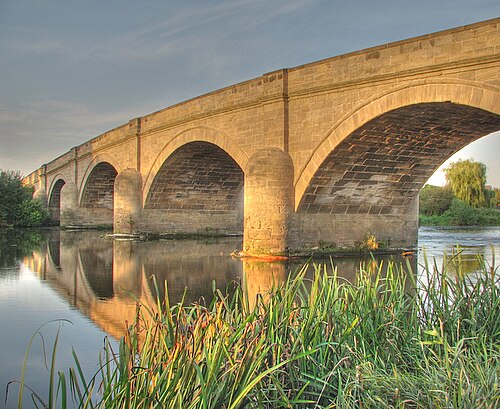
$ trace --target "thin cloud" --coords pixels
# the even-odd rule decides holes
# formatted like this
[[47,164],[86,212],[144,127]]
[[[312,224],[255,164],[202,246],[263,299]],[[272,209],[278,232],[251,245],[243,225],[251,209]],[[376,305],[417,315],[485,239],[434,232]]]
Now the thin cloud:
[[[140,60],[147,61],[169,58],[187,50],[194,50],[199,43],[214,43],[232,35],[245,27],[249,30],[265,25],[271,20],[298,11],[317,0],[298,1],[270,0],[262,1],[243,0],[239,1],[229,1],[201,7],[197,4],[177,10],[175,6],[170,14],[168,7],[161,10],[166,17],[158,22],[133,28],[133,20],[127,30],[110,31],[107,36],[94,41],[81,35],[82,27],[76,27],[63,38],[59,32],[48,29],[40,32],[39,26],[30,30],[30,27],[14,28],[12,33],[5,33],[0,43],[6,52],[13,55],[28,56],[35,54],[59,55],[67,62],[78,62],[88,60],[89,56],[95,61],[121,63]],[[203,35],[204,30],[212,30],[210,38]],[[218,24],[224,25],[224,30],[213,30]]]
[[103,132],[125,123],[129,119],[137,116],[137,112],[123,111],[100,112],[87,105],[61,100],[47,100],[15,106],[0,106],[0,122],[2,126],[2,137],[0,141],[0,168],[21,170],[25,175],[42,163],[46,163],[67,151],[72,147],[79,145]]

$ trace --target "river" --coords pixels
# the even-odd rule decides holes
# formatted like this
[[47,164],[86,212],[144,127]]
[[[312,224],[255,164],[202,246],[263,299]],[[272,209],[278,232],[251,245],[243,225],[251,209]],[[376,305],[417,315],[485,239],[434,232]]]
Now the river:
[[[169,303],[184,302],[210,302],[214,281],[219,289],[230,292],[237,285],[243,285],[250,299],[271,286],[273,282],[284,280],[288,272],[300,267],[298,262],[291,265],[276,263],[249,263],[230,257],[231,251],[241,248],[241,238],[228,238],[198,241],[192,240],[135,242],[104,239],[102,233],[93,231],[75,232],[51,229],[40,231],[0,231],[0,392],[0,406],[15,407],[17,402],[18,384],[12,383],[5,403],[5,387],[9,382],[20,378],[22,365],[30,338],[39,329],[30,350],[26,368],[26,384],[39,393],[48,390],[49,370],[53,343],[58,330],[57,366],[63,370],[73,365],[72,348],[76,351],[88,378],[98,370],[98,355],[106,336],[114,346],[124,331],[126,324],[134,321],[138,304],[154,302],[156,286],[150,277],[155,276],[161,298],[165,296],[164,282],[168,282]],[[460,245],[462,264],[470,272],[479,267],[478,255],[491,262],[495,254],[500,254],[500,227],[476,228],[422,227],[419,232],[419,253],[409,261],[417,272],[425,257],[440,267],[445,253],[450,254]],[[338,268],[340,274],[351,280],[362,259],[357,258],[335,258],[333,262]],[[401,256],[385,256],[386,259],[402,260]]]

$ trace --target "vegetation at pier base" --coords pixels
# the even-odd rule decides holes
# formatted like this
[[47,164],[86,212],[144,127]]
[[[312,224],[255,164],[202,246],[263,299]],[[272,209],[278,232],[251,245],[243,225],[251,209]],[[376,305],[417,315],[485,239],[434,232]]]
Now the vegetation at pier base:
[[134,325],[130,326],[118,349],[106,346],[101,356],[101,373],[91,380],[84,380],[79,362],[67,375],[62,372],[50,375],[51,407],[110,408],[474,408],[500,408],[500,284],[497,269],[480,259],[481,270],[469,275],[462,273],[460,254],[445,259],[442,266],[427,265],[423,274],[415,279],[409,264],[384,266],[373,261],[361,267],[353,284],[342,279],[336,273],[326,274],[326,265],[316,265],[313,279],[307,279],[303,269],[250,306],[242,288],[230,297],[214,289],[214,299],[210,305],[169,305],[167,297],[154,308],[143,306]]
[[23,186],[21,176],[19,172],[3,170],[0,169],[0,227],[15,226],[34,227],[48,224],[49,220],[49,216],[48,212],[39,201],[32,199],[33,187]]

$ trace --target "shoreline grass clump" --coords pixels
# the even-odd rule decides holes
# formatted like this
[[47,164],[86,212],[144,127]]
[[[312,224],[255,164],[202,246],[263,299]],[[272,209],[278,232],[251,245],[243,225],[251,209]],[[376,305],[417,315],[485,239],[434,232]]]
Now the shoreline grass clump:
[[73,370],[70,377],[60,376],[58,389],[66,393],[58,397],[62,407],[99,408],[450,408],[495,408],[500,406],[500,286],[497,269],[482,262],[482,270],[471,275],[449,273],[461,262],[456,255],[439,267],[426,265],[423,276],[415,278],[409,265],[368,263],[360,268],[354,284],[343,280],[335,269],[328,275],[326,265],[315,265],[314,279],[306,279],[306,267],[266,295],[259,296],[252,308],[242,288],[229,297],[214,288],[214,299],[210,305],[169,305],[167,297],[155,307],[142,307],[136,324],[131,326],[115,352],[108,345],[101,356],[101,373],[90,381],[74,375],[83,372]]

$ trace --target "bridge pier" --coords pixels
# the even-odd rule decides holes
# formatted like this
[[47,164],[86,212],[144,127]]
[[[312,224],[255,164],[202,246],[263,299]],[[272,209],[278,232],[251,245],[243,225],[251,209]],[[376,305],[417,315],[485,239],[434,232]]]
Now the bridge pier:
[[132,234],[137,232],[137,227],[142,207],[142,178],[139,172],[133,169],[127,169],[117,175],[114,184],[114,224],[113,229],[115,234]]
[[289,219],[293,208],[293,165],[289,154],[277,148],[269,148],[256,153],[250,158],[245,176],[244,191],[244,230],[243,251],[249,254],[281,254],[285,252],[288,242]]
[[71,182],[67,182],[61,189],[60,212],[60,223],[61,227],[70,226],[76,226],[82,224],[78,212],[78,189],[75,183]]
[[417,245],[418,237],[418,195],[402,213],[396,214],[333,214],[325,213],[311,214],[298,212],[293,215],[291,223],[289,246],[294,249],[302,249],[314,247],[333,248],[337,247],[350,248],[357,248],[364,247],[373,251],[377,248],[371,248],[368,239],[370,235],[380,247],[391,248],[412,248]]

